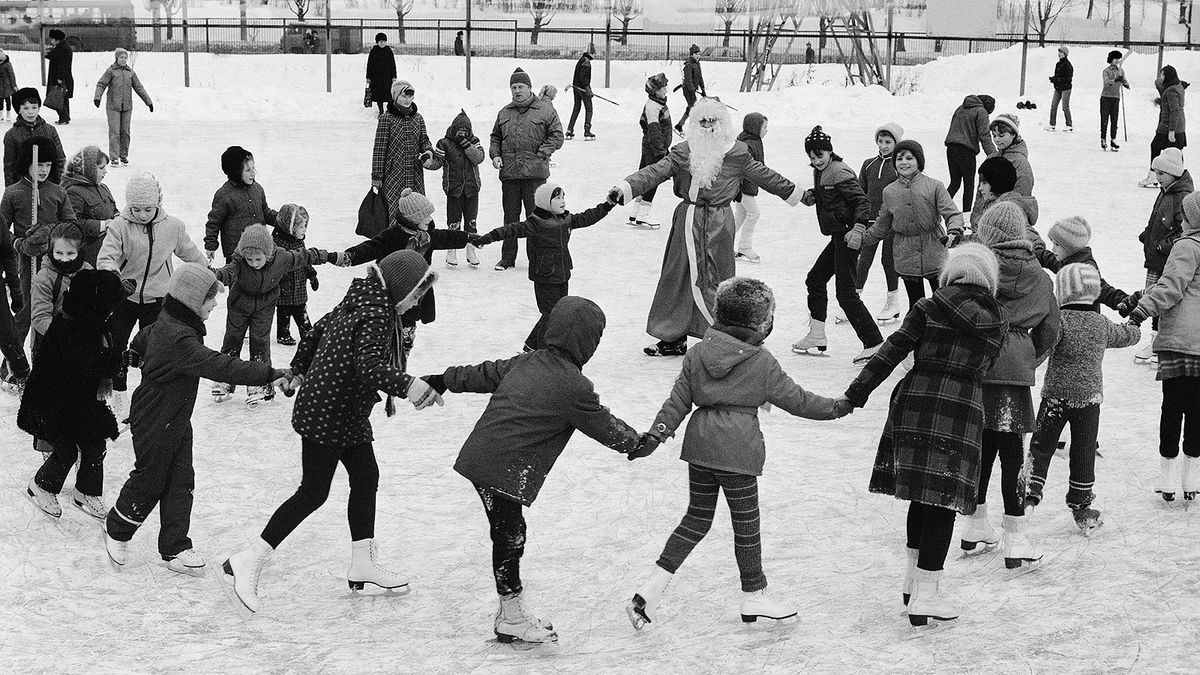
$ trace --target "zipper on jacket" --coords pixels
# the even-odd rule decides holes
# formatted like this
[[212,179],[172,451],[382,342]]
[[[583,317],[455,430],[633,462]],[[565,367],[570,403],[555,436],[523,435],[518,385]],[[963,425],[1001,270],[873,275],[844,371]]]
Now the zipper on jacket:
[[[153,254],[154,237],[153,232],[153,219],[147,224],[146,229],[149,244],[146,265],[144,270],[143,279],[139,289],[139,304],[144,304],[144,292],[148,278]],[[156,211],[155,217],[158,216]]]

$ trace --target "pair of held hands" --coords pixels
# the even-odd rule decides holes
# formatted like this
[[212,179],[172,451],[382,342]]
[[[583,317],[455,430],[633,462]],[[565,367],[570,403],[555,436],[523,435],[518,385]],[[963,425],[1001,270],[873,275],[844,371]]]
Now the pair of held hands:
[[[350,266],[351,262],[348,256],[345,252],[338,252],[336,255],[336,261],[330,259],[330,261],[341,267]],[[121,283],[126,289],[127,296],[132,294],[136,289],[136,282],[131,279],[126,279]],[[316,276],[308,277],[309,285],[314,292],[318,291],[320,286],[319,280]],[[215,260],[216,250],[209,250],[205,252],[208,264],[211,269]],[[320,252],[323,259],[328,260],[332,254],[322,249],[315,249]]]
[[1128,296],[1118,304],[1117,309],[1120,316],[1127,318],[1129,324],[1137,326],[1150,317],[1149,312],[1139,306],[1140,299],[1143,295],[1143,291],[1138,290]]

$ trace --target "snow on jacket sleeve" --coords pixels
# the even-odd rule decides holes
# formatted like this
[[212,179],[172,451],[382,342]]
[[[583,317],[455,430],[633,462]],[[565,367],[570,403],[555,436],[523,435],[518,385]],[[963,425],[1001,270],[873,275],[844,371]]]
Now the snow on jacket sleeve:
[[847,389],[845,395],[855,407],[863,407],[872,391],[886,380],[907,355],[915,350],[919,341],[924,333],[926,321],[926,303],[933,301],[923,298],[915,304],[906,316],[900,328],[889,336]]
[[291,362],[290,366],[294,374],[301,375],[307,374],[330,319],[332,312],[316,322],[309,331],[301,339]]
[[523,355],[514,358],[501,360],[489,361],[474,365],[449,367],[443,372],[443,378],[449,391],[457,393],[467,392],[472,393],[494,393],[507,373]]
[[626,454],[637,448],[638,433],[629,425],[612,414],[608,408],[602,405],[591,381],[581,374],[575,384],[573,392],[565,392],[569,397],[561,402],[562,416],[574,427],[596,441],[618,452]]
[[393,340],[391,326],[387,320],[380,316],[368,315],[359,323],[355,332],[352,360],[356,377],[363,383],[375,391],[380,391],[396,397],[405,397],[413,377],[391,364],[388,351]]
[[32,281],[30,296],[31,326],[37,334],[44,335],[49,327],[54,314],[53,279],[55,273],[52,266],[46,265],[35,275]]
[[612,211],[613,205],[609,202],[605,201],[581,213],[573,214],[570,219],[569,224],[569,229],[575,229],[588,227],[600,221]]
[[685,354],[685,361],[682,368],[673,385],[671,392],[656,416],[652,429],[660,439],[674,436],[677,429],[684,419],[691,411],[694,403],[689,375],[690,363]]
[[769,402],[794,416],[818,420],[829,420],[837,418],[834,399],[808,392],[783,371],[776,359],[767,353],[772,362],[769,375],[770,387],[768,394]]

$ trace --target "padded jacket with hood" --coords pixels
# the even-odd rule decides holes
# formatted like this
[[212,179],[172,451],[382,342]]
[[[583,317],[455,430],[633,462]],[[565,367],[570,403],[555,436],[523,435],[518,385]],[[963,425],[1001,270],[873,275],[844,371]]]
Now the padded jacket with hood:
[[[427,167],[431,170],[443,169],[442,185],[445,193],[448,197],[462,198],[479,194],[481,185],[479,166],[486,157],[479,138],[473,134],[471,121],[464,111],[459,112],[447,129],[445,137],[437,141],[433,155]],[[458,141],[457,132],[461,129],[465,129],[469,145],[464,148]]]
[[128,300],[141,304],[151,303],[166,296],[173,269],[172,254],[184,261],[208,265],[206,257],[187,234],[185,223],[170,215],[160,205],[151,221],[145,224],[135,222],[130,217],[128,207],[110,223],[97,262],[97,268],[118,271],[122,279],[135,281],[135,290]]
[[985,155],[990,157],[995,151],[995,147],[991,139],[989,128],[989,116],[981,97],[974,95],[969,95],[964,98],[963,102],[953,113],[948,132],[944,142],[945,146],[959,145],[969,149],[978,156],[981,145]]
[[[746,115],[743,120],[743,129],[736,139],[745,143],[753,159],[761,163],[765,163],[763,143],[760,135],[763,123],[767,120],[765,116],[755,111]],[[741,194],[756,196],[759,191],[759,187],[751,181],[743,180],[741,184]]]

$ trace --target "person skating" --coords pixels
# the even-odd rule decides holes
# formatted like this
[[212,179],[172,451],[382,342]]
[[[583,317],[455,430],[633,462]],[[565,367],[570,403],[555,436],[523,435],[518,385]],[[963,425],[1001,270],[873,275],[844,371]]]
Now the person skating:
[[[290,323],[295,322],[300,339],[312,328],[307,311],[308,290],[310,286],[314,293],[319,289],[319,278],[314,266],[308,265],[305,269],[294,271],[284,275],[279,284],[279,297],[276,304],[276,340],[278,344],[289,346],[296,344],[296,339],[290,334]],[[277,248],[294,252],[304,250],[309,218],[307,210],[302,206],[294,204],[284,204],[279,209],[276,225],[273,231],[273,239]]]
[[1069,132],[1073,131],[1072,117],[1070,107],[1070,101],[1073,85],[1073,66],[1069,60],[1069,46],[1061,45],[1058,49],[1058,60],[1055,66],[1054,74],[1048,78],[1054,89],[1051,106],[1050,119],[1048,130],[1052,132],[1056,130],[1057,116],[1060,101],[1062,105],[1065,124],[1064,131]]
[[2,113],[1,121],[10,121],[15,113],[11,99],[18,89],[11,58],[4,50],[0,49],[0,109]]
[[[53,320],[61,311],[66,294],[76,273],[84,269],[94,269],[83,257],[83,235],[80,228],[74,223],[57,224],[51,230],[47,252],[43,265],[34,277],[31,287],[31,329],[33,336],[34,361],[41,342]],[[105,313],[105,321],[111,313],[110,310]]]
[[[667,156],[673,140],[670,110],[667,103],[668,89],[668,81],[664,73],[660,73],[648,78],[644,86],[648,99],[643,108],[639,121],[642,132],[642,138],[639,170],[654,164]],[[628,224],[632,227],[648,229],[658,229],[660,224],[651,218],[652,204],[657,190],[657,186],[651,188],[635,199],[635,212],[629,216]]]
[[[1108,53],[1107,59],[1108,65],[1102,72],[1102,89],[1100,97],[1100,142],[1102,150],[1118,151],[1120,147],[1117,143],[1117,131],[1122,95],[1121,88],[1130,89],[1123,67],[1123,63],[1133,51],[1129,50],[1123,54],[1118,50],[1113,50]],[[1110,135],[1105,134],[1111,129]]]
[[[896,123],[887,123],[877,129],[874,137],[878,154],[864,162],[858,175],[860,183],[870,202],[871,219],[867,223],[868,228],[873,225],[883,204],[883,190],[897,179],[893,156],[896,146],[903,138],[903,129]],[[880,261],[884,272],[887,294],[885,305],[875,316],[877,322],[884,323],[899,319],[902,312],[902,302],[899,297],[899,277],[896,272],[894,253],[894,235],[888,234],[882,241],[864,245],[859,249],[856,276],[858,291],[861,298],[877,251],[881,246]],[[835,324],[845,323],[847,319],[839,306],[834,313]]]
[[211,210],[208,215],[203,242],[208,262],[212,264],[218,246],[226,263],[231,259],[245,227],[255,223],[271,226],[276,224],[277,212],[268,206],[264,189],[258,179],[253,153],[239,146],[230,146],[221,154],[221,167],[228,180],[214,193]]
[[956,512],[969,516],[979,513],[976,500],[979,484],[985,412],[981,380],[997,359],[1009,329],[1005,314],[995,297],[999,276],[997,259],[984,245],[969,243],[953,248],[940,274],[940,286],[930,298],[918,299],[902,323],[864,367],[844,395],[855,407],[862,407],[870,396],[911,353],[914,365],[892,391],[887,418],[875,457],[869,490],[909,502],[906,531],[907,563],[901,594],[912,626],[958,618],[958,609],[941,593],[940,580],[952,538]]
[[98,146],[88,145],[77,152],[69,161],[61,185],[66,192],[76,216],[76,222],[84,236],[83,257],[88,264],[95,266],[108,226],[120,214],[110,188],[103,182],[110,165],[110,158]]
[[684,113],[674,128],[680,135],[684,135],[684,126],[694,106],[697,102],[697,92],[700,98],[707,98],[706,88],[704,83],[702,70],[700,62],[700,55],[701,51],[698,45],[692,44],[689,49],[689,54],[683,66],[682,82],[679,86],[683,92],[687,105]]
[[[1092,266],[1100,273],[1098,264],[1090,247],[1091,227],[1081,216],[1070,216],[1056,222],[1046,234],[1051,244],[1051,250],[1044,252],[1039,259],[1045,269],[1056,273],[1064,266],[1076,263],[1084,263]],[[1128,293],[1110,285],[1102,276],[1099,281],[1099,292],[1093,306],[1099,312],[1100,305],[1104,305],[1126,317],[1132,308],[1127,306]]]
[[[741,193],[735,200],[733,206],[737,239],[736,260],[758,263],[762,260],[753,247],[753,235],[757,224],[761,216],[761,210],[757,203],[758,187],[750,181],[743,179],[741,186]],[[764,152],[762,138],[766,135],[768,127],[768,118],[760,113],[752,112],[743,117],[742,130],[737,137],[738,141],[745,143],[753,159],[765,164]]]
[[571,87],[574,102],[566,133],[566,140],[574,139],[574,126],[582,107],[584,111],[584,140],[594,140],[595,136],[591,131],[592,125],[593,107],[591,83],[591,70],[592,54],[586,49],[576,62]]
[[8,228],[0,228],[0,271],[3,275],[3,288],[4,296],[0,298],[0,351],[3,355],[5,372],[0,379],[0,384],[9,388],[20,396],[24,389],[30,369],[29,362],[25,352],[24,339],[18,336],[14,324],[14,314],[20,314],[25,304],[18,267],[19,257],[13,245],[11,233]]
[[986,158],[996,152],[989,130],[989,115],[994,111],[995,101],[991,96],[980,94],[966,95],[960,106],[954,111],[944,143],[946,151],[950,180],[947,191],[953,198],[961,186],[964,192],[962,212],[972,212],[976,163],[981,147]]
[[133,108],[133,93],[137,93],[150,112],[154,113],[154,105],[137,75],[128,64],[130,54],[126,49],[119,47],[114,52],[114,62],[105,72],[97,82],[94,98],[94,103],[98,109],[101,103],[101,99],[106,89],[108,93],[106,107],[109,137],[109,154],[115,166],[129,164],[130,127]]
[[[476,234],[481,184],[479,168],[486,156],[479,138],[474,135],[470,118],[461,108],[447,129],[445,137],[438,140],[434,148],[434,155],[429,166],[430,170],[443,170],[442,186],[446,196],[446,220],[450,230],[462,230],[471,235]],[[465,250],[467,263],[473,268],[480,264],[474,246],[468,245]],[[446,264],[453,267],[458,264],[457,249],[446,249]]]
[[656,620],[658,602],[675,573],[711,528],[719,493],[724,491],[729,507],[734,535],[734,551],[741,583],[740,614],[743,622],[754,622],[760,618],[780,620],[796,616],[795,606],[767,595],[759,528],[758,479],[764,469],[766,450],[756,411],[762,406],[773,405],[794,416],[817,420],[837,419],[853,410],[848,400],[836,400],[808,392],[785,373],[774,356],[761,344],[772,331],[775,302],[771,289],[756,279],[736,277],[721,282],[716,294],[714,322],[701,343],[688,352],[673,387],[639,449],[630,454],[630,459],[646,456],[674,433],[685,417],[691,415],[682,444],[681,460],[687,462],[690,496],[686,514],[670,536],[653,569],[634,594],[626,610],[636,630]]
[[806,277],[807,303],[810,316],[808,335],[791,345],[795,353],[824,352],[828,343],[825,330],[828,307],[828,282],[834,279],[836,300],[846,315],[863,347],[853,362],[866,362],[883,341],[879,328],[861,301],[856,278],[857,251],[847,245],[845,236],[858,225],[865,225],[871,218],[870,203],[855,174],[833,150],[832,138],[818,124],[806,138],[804,146],[813,170],[813,188],[804,190],[801,201],[806,205],[815,207],[820,232],[830,237],[830,241],[818,256]]
[[342,302],[317,322],[298,346],[290,368],[299,391],[292,415],[292,427],[301,438],[302,477],[297,491],[277,508],[259,536],[250,546],[226,558],[222,571],[231,578],[236,596],[251,613],[260,610],[262,601],[258,594],[262,571],[274,551],[310,515],[324,504],[338,463],[345,465],[350,487],[347,507],[351,544],[351,561],[346,578],[351,589],[362,590],[367,583],[386,589],[407,589],[408,581],[399,573],[383,565],[375,533],[376,497],[380,474],[373,447],[374,436],[370,417],[382,391],[387,397],[385,407],[388,418],[395,414],[393,397],[406,398],[418,409],[442,403],[439,395],[424,381],[406,373],[406,355],[399,347],[400,316],[416,306],[438,277],[416,251],[404,250],[393,252],[368,269],[367,276],[353,280]]
[[1137,185],[1141,187],[1153,188],[1160,186],[1155,179],[1154,161],[1161,152],[1168,148],[1177,148],[1181,150],[1187,146],[1186,133],[1185,90],[1189,83],[1181,81],[1174,66],[1166,65],[1160,71],[1155,81],[1155,85],[1159,93],[1159,116],[1155,135],[1152,140],[1150,148],[1151,169],[1146,178]]
[[[1195,190],[1193,179],[1185,166],[1182,151],[1176,148],[1165,148],[1152,162],[1153,172],[1160,191],[1156,199],[1146,226],[1137,239],[1143,244],[1144,266],[1146,270],[1145,289],[1149,289],[1156,284],[1162,273],[1173,244],[1182,234],[1184,222],[1183,200]],[[1135,354],[1135,360],[1152,365],[1158,361],[1153,346],[1157,334],[1159,319],[1155,317],[1151,325],[1150,342]]]

